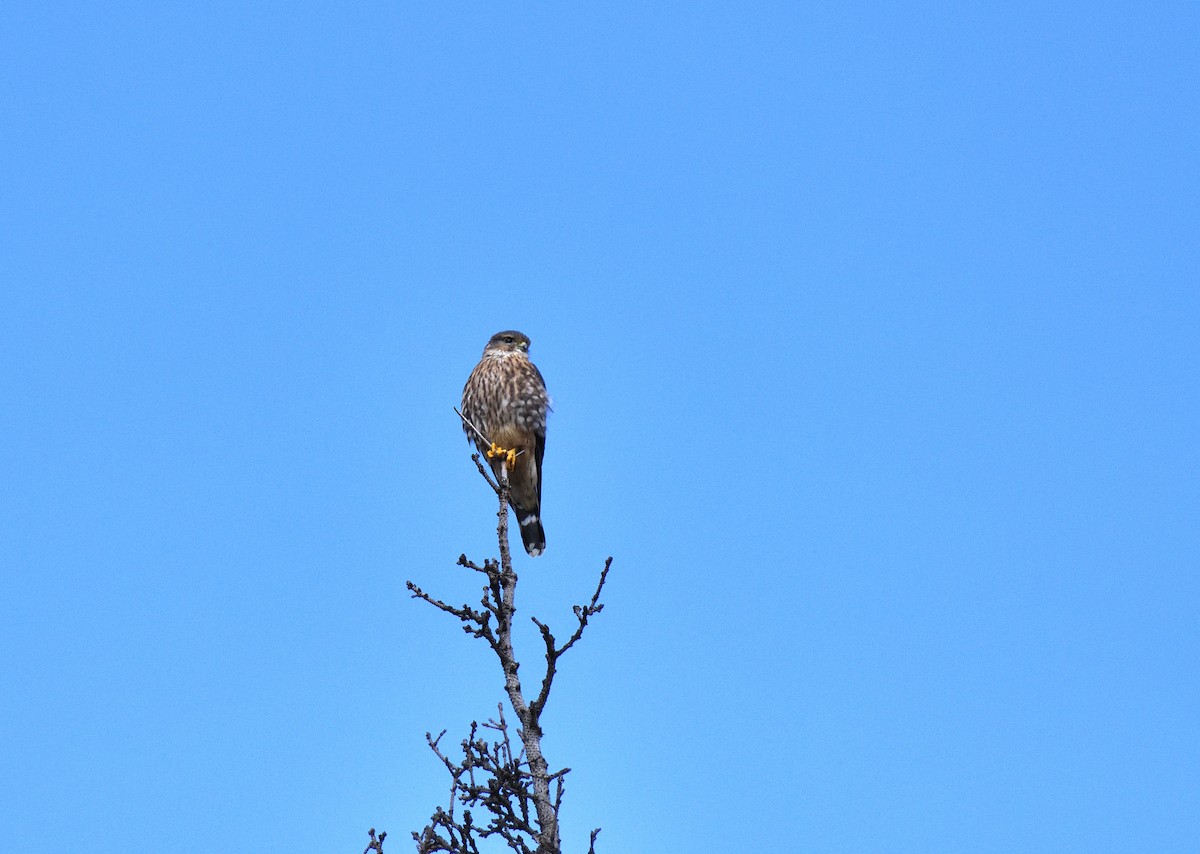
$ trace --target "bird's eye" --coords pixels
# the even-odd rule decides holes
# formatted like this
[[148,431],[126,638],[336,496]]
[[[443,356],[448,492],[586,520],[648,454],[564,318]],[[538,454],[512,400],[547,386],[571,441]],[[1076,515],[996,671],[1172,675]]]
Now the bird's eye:
[[503,340],[505,341],[503,342],[510,344],[514,343],[515,339],[511,336],[505,336]]

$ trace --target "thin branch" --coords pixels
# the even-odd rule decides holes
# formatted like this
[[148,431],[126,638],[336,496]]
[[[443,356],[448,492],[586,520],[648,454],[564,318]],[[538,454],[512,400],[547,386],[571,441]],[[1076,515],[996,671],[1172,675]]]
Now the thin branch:
[[597,587],[589,603],[584,606],[577,605],[572,609],[578,621],[578,626],[569,640],[561,647],[556,648],[556,641],[549,627],[535,617],[531,618],[541,633],[545,647],[546,668],[539,694],[530,707],[539,718],[548,700],[554,676],[556,675],[558,659],[581,638],[591,616],[600,613],[604,606],[599,601],[612,561],[611,555],[606,561],[601,573]]
[[[490,448],[494,448],[495,444],[483,434],[479,428],[462,414],[457,407],[452,407],[455,413],[458,414],[464,425],[470,428],[483,444],[476,443],[478,447],[486,446]],[[500,487],[496,484],[488,474],[483,465],[478,454],[473,454],[472,458],[480,472],[494,491],[499,492]],[[519,449],[515,456],[520,456],[525,453],[525,449]]]
[[477,468],[494,492],[499,494],[500,490],[500,486],[494,481],[488,472],[487,468],[483,465],[479,454],[472,454],[471,458],[474,462]]
[[375,851],[378,854],[383,854],[383,843],[387,836],[387,832],[380,832],[377,838],[375,827],[368,830],[371,842],[362,854],[367,854],[371,851]]
[[482,432],[479,428],[462,414],[457,407],[453,407],[456,414],[458,414],[464,425],[469,426],[484,444],[489,446],[493,444]]
[[407,580],[406,586],[413,596],[426,602],[441,610],[454,616],[461,621],[464,632],[472,636],[486,639],[490,645],[494,645],[495,638],[490,625],[491,618],[495,611],[486,599],[482,603],[484,608],[483,612],[477,611],[464,604],[461,608],[450,605],[428,594],[412,582]]
[[613,558],[609,555],[601,572],[597,587],[588,605],[584,606],[575,605],[572,610],[579,621],[579,625],[569,641],[556,652],[556,656],[561,656],[580,639],[590,617],[601,612],[604,606],[599,601]]

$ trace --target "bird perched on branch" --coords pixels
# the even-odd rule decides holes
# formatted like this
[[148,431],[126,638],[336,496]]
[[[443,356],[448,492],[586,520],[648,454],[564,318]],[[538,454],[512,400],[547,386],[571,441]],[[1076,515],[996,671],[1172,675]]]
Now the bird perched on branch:
[[466,435],[486,457],[498,479],[503,465],[506,469],[510,488],[510,504],[515,512],[526,551],[535,558],[545,550],[545,535],[540,516],[542,470],[549,400],[542,375],[528,357],[530,339],[522,333],[510,330],[494,334],[486,345],[481,359],[469,376],[462,396],[462,412]]

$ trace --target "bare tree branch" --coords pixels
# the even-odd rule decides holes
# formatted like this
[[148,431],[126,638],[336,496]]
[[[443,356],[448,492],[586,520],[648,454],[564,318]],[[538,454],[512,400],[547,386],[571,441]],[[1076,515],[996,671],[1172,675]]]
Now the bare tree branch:
[[[517,581],[508,540],[509,490],[506,459],[499,458],[498,480],[493,481],[477,453],[471,457],[482,476],[498,495],[497,532],[500,559],[477,564],[461,554],[456,565],[486,576],[479,608],[449,605],[408,580],[407,587],[413,596],[458,619],[467,635],[485,640],[499,661],[505,680],[505,691],[519,723],[520,749],[515,752],[501,704],[496,719],[472,724],[469,736],[461,742],[462,761],[451,759],[440,746],[445,730],[436,739],[426,733],[427,743],[451,775],[449,808],[437,808],[423,832],[412,834],[419,853],[479,854],[478,841],[496,835],[518,854],[561,854],[559,817],[568,767],[551,773],[541,747],[541,717],[547,703],[559,659],[581,638],[590,618],[603,610],[600,599],[613,558],[606,560],[590,602],[572,608],[578,624],[565,644],[558,646],[548,625],[533,617],[543,638],[546,665],[538,695],[529,703],[518,674],[520,666],[513,644],[512,631]],[[476,822],[470,809],[483,809],[490,818],[483,826]],[[591,834],[588,854],[593,854],[598,829]],[[491,742],[481,736],[481,728],[494,734]],[[462,816],[455,816],[455,804],[463,806]],[[462,418],[480,436],[478,429]]]
[[371,840],[367,848],[364,850],[363,854],[367,854],[371,851],[375,851],[378,854],[383,854],[383,843],[387,835],[387,832],[380,832],[377,838],[375,828],[370,828],[368,832]]
[[546,670],[539,695],[531,705],[535,713],[539,717],[549,697],[550,690],[557,667],[558,659],[580,639],[590,617],[602,611],[603,607],[599,600],[612,560],[611,555],[606,561],[601,573],[597,587],[589,604],[584,606],[575,605],[573,610],[579,624],[572,636],[561,648],[556,648],[554,636],[548,626],[535,617],[530,619],[539,627],[546,649]]

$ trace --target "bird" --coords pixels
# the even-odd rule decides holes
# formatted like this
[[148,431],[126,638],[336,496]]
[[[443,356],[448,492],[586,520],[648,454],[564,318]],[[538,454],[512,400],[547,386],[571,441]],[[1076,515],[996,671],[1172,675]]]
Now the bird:
[[542,374],[529,358],[530,338],[521,332],[507,329],[492,336],[485,347],[481,359],[472,371],[464,387],[462,401],[463,428],[468,438],[484,454],[498,479],[502,468],[506,466],[510,492],[509,502],[515,514],[526,551],[532,558],[541,555],[547,546],[541,517],[542,467],[550,402]]

